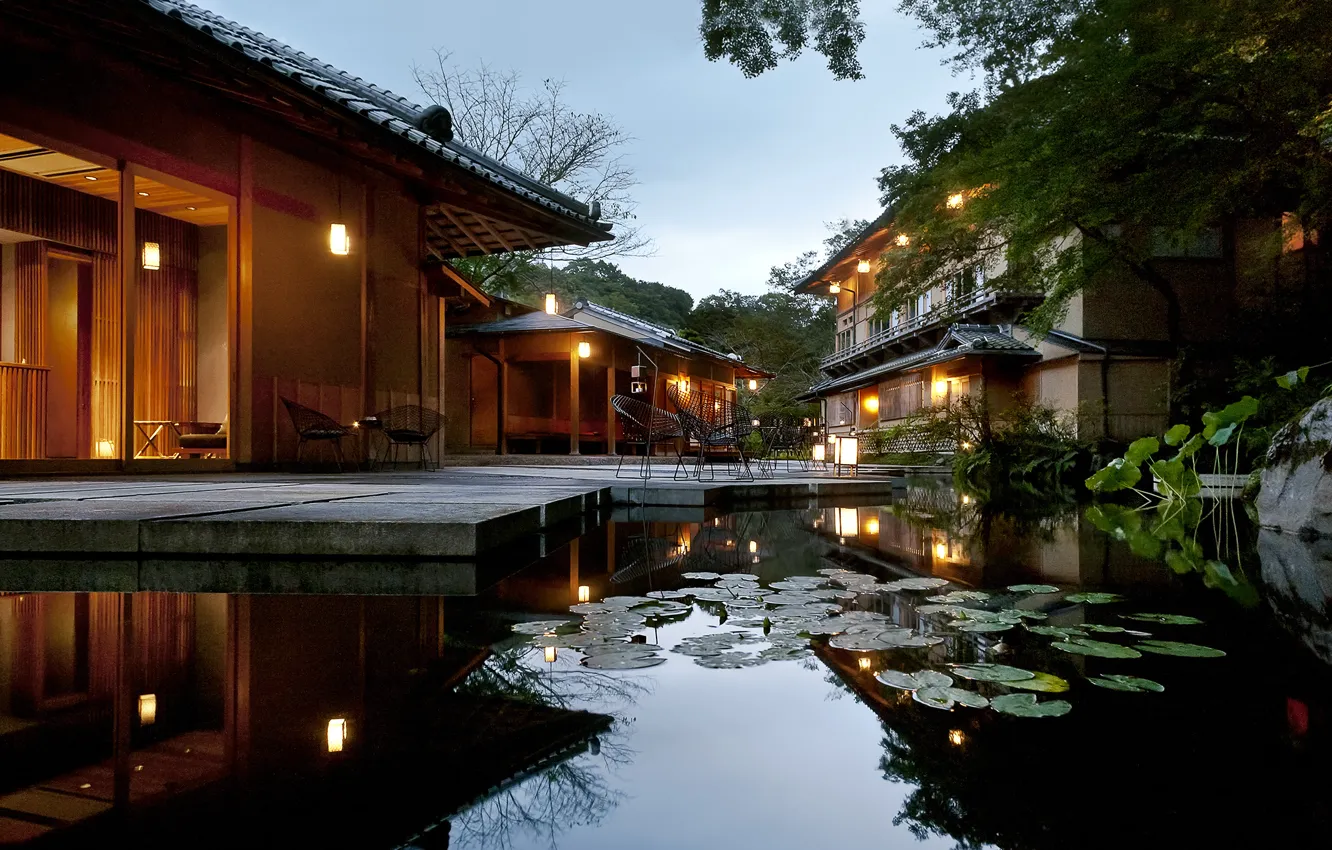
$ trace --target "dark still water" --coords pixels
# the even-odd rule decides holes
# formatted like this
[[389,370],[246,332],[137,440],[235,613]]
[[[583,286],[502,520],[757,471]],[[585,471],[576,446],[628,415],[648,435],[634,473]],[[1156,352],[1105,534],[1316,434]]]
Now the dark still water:
[[1323,846],[1332,827],[1327,777],[1332,762],[1327,559],[1299,543],[1264,537],[1229,566],[1254,592],[1230,594],[1136,554],[1075,511],[1032,518],[979,510],[946,488],[905,493],[898,504],[725,514],[663,513],[606,522],[472,597],[57,593],[0,595],[0,844],[23,846],[313,846],[399,848],[770,848]]

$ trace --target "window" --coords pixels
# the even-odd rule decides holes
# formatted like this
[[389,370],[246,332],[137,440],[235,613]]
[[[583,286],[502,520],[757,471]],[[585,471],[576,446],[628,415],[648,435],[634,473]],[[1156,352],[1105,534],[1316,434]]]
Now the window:
[[920,375],[910,375],[892,379],[881,384],[880,393],[879,416],[886,420],[903,418],[919,411],[927,406],[925,399],[925,384]]
[[1151,231],[1151,248],[1153,257],[1219,259],[1223,258],[1222,232],[1219,227],[1205,229],[1196,234],[1187,234],[1155,226]]
[[961,270],[950,276],[945,282],[945,290],[944,297],[946,301],[967,298],[984,284],[984,272],[981,266],[977,264]]
[[881,319],[877,313],[871,317],[868,323],[868,335],[872,337],[892,327],[882,319]]
[[854,329],[850,329],[841,331],[837,334],[837,351],[842,351],[850,348],[854,343]]

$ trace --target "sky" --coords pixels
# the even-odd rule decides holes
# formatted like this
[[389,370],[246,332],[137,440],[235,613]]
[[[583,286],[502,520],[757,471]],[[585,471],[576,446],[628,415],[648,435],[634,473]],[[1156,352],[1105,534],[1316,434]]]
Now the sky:
[[376,0],[196,0],[200,5],[418,102],[425,100],[412,79],[412,64],[433,64],[436,47],[451,52],[453,64],[516,70],[531,87],[550,77],[565,80],[567,98],[575,109],[609,115],[633,137],[624,152],[637,175],[638,222],[656,246],[652,256],[622,258],[617,262],[632,276],[685,289],[697,300],[724,288],[753,294],[763,291],[770,267],[790,261],[803,251],[822,248],[827,223],[844,218],[872,218],[879,210],[876,176],[883,167],[902,160],[889,126],[916,111],[942,112],[946,93],[971,84],[940,64],[941,52],[922,49],[923,33],[893,10],[893,0],[864,0],[867,35],[860,52],[866,80],[834,81],[822,57],[811,52],[756,79],[747,79],[728,62],[708,63],[698,35],[700,0]]

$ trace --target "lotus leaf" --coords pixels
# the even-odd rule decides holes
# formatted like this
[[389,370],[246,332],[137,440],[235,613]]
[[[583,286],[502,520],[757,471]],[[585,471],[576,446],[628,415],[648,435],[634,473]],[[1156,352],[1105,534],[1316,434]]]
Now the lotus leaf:
[[1022,693],[1020,694],[1009,694],[997,697],[990,701],[990,706],[1001,713],[1019,717],[1055,717],[1067,714],[1071,709],[1071,704],[1062,700],[1048,700],[1040,703],[1034,694]]
[[720,581],[723,583],[729,583],[740,582],[744,583],[751,582],[759,582],[759,576],[748,573],[734,573],[721,576]]
[[1044,594],[1059,592],[1059,588],[1055,586],[1046,584],[1015,584],[1007,587],[1008,591],[1016,593]]
[[914,678],[918,682],[920,687],[947,687],[953,685],[953,678],[947,674],[939,671],[929,670],[923,670],[914,674]]
[[1099,633],[1125,633],[1129,630],[1121,626],[1090,623],[1083,623],[1080,627],[1089,631]]
[[1126,463],[1136,467],[1160,450],[1160,444],[1155,437],[1144,437],[1136,440],[1130,444],[1123,457]]
[[1202,419],[1204,426],[1202,437],[1214,446],[1220,446],[1228,442],[1238,426],[1259,411],[1259,401],[1253,397],[1248,395],[1218,411],[1208,411],[1203,414]]
[[1002,615],[1007,615],[1016,618],[1036,620],[1044,620],[1048,618],[1047,614],[1043,611],[1014,608],[1008,608],[997,612]]
[[558,629],[578,625],[572,621],[562,620],[543,620],[515,623],[511,628],[514,633],[525,635],[540,635],[554,632]]
[[1134,614],[1122,614],[1121,618],[1146,622],[1151,622],[1169,625],[1191,625],[1202,624],[1203,620],[1186,615],[1155,613],[1136,613]]
[[638,654],[651,654],[663,650],[659,645],[646,643],[635,643],[623,641],[615,641],[613,642],[598,643],[585,646],[580,650],[585,655],[591,657],[602,655],[625,653]]
[[939,613],[946,613],[954,617],[958,617],[963,616],[964,612],[968,610],[960,606],[945,604],[930,604],[918,606],[915,610],[918,614],[925,615],[931,615]]
[[1088,679],[1091,683],[1104,688],[1129,692],[1164,692],[1164,686],[1152,680],[1120,674],[1108,674],[1102,677]]
[[646,594],[649,598],[660,600],[669,600],[686,598],[689,594],[681,590],[656,590],[650,591]]
[[1104,604],[1122,601],[1124,597],[1118,594],[1101,592],[1084,592],[1070,595],[1064,598],[1069,602],[1083,604]]
[[714,572],[700,571],[694,572],[681,573],[681,578],[692,581],[715,581],[721,578],[720,574]]
[[969,633],[989,633],[1006,631],[1012,629],[1015,624],[1007,622],[990,622],[970,620],[954,621],[953,625],[956,625],[959,631]]
[[777,661],[784,660],[798,660],[811,656],[813,652],[806,646],[791,646],[781,645],[766,648],[760,651],[757,656],[763,659]]
[[[829,645],[835,648],[860,652],[885,650],[901,644],[894,644],[881,639],[881,634],[872,632],[868,633],[845,633],[832,637],[829,641]],[[890,631],[882,634],[892,634]]]
[[838,576],[851,573],[850,571],[840,568],[826,568],[817,570],[818,574],[830,577]]
[[1008,682],[1028,680],[1037,677],[1035,672],[1019,668],[1005,665],[982,663],[958,665],[952,670],[956,675],[966,679],[979,681]]
[[633,607],[655,601],[645,596],[614,596],[605,598],[601,602],[607,605],[623,608]]
[[1115,458],[1109,464],[1086,479],[1084,483],[1088,489],[1098,492],[1112,492],[1134,487],[1141,480],[1142,474],[1140,468],[1136,465],[1128,463],[1124,458]]
[[1182,423],[1173,426],[1164,434],[1164,441],[1167,446],[1178,446],[1189,436],[1191,429],[1189,425]]
[[1052,647],[1063,652],[1097,657],[1126,659],[1142,657],[1140,653],[1132,648],[1116,644],[1083,638],[1074,639],[1053,643]]
[[756,666],[766,663],[768,659],[759,655],[752,655],[736,652],[727,652],[718,654],[695,657],[695,663],[701,666],[714,669],[733,669]]
[[951,688],[941,687],[927,687],[918,689],[913,692],[913,700],[933,708],[944,710],[951,710],[957,701],[949,692]]
[[[560,648],[577,648],[590,642],[595,639],[600,641],[600,636],[581,633],[562,635],[538,635],[531,638],[529,642],[532,646],[543,647],[550,646]],[[617,639],[613,642],[617,645],[627,645],[624,640]],[[628,637],[630,633],[617,636],[617,638]]]
[[901,579],[881,585],[881,589],[897,591],[901,590],[914,591],[923,591],[945,586],[949,584],[948,580],[937,578],[909,578]]
[[1197,644],[1168,641],[1151,640],[1137,644],[1137,648],[1143,651],[1157,654],[1182,657],[1192,657],[1201,658],[1222,657],[1226,655],[1225,651]]
[[913,674],[892,670],[885,670],[876,673],[875,678],[882,683],[891,687],[904,690],[914,690],[922,686]]
[[1035,672],[1034,678],[1020,681],[1011,680],[1002,682],[1005,686],[1017,689],[1049,693],[1059,693],[1067,691],[1069,687],[1067,680],[1055,675],[1043,672]]

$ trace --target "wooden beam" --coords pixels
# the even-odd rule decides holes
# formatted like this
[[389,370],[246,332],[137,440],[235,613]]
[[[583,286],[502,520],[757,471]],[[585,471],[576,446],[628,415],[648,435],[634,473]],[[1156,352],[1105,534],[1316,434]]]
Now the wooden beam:
[[254,166],[251,136],[241,135],[238,148],[238,190],[236,223],[237,267],[236,323],[233,332],[237,344],[233,358],[235,396],[230,400],[233,417],[229,431],[228,454],[235,463],[244,464],[253,462],[255,449],[253,292],[254,288],[253,260],[254,232]]
[[471,281],[446,262],[440,264],[442,273],[484,306],[489,307],[492,303],[490,298],[476,287]]
[[616,455],[616,444],[615,411],[611,404],[611,400],[616,393],[616,360],[615,356],[616,346],[613,339],[608,337],[607,342],[610,352],[607,374],[606,417],[607,437],[607,455]]
[[497,430],[496,453],[502,455],[507,454],[507,431],[506,426],[507,412],[509,407],[508,400],[510,382],[508,373],[509,365],[506,355],[506,341],[502,336],[499,341],[498,351],[499,359],[498,380],[499,384],[498,393]]
[[441,204],[438,208],[460,232],[469,238],[476,247],[480,249],[484,254],[489,255],[492,253],[476,235],[472,230],[465,225],[459,217],[455,216],[448,206]]
[[477,215],[475,218],[490,235],[507,251],[514,252],[515,248],[506,240],[500,235],[487,218]]
[[137,434],[135,427],[135,349],[138,309],[137,301],[139,261],[135,231],[135,197],[134,166],[122,161],[119,165],[120,177],[118,203],[118,248],[122,293],[121,316],[121,391],[122,395],[120,439],[122,465],[127,465],[134,459]]
[[469,255],[467,251],[455,241],[426,213],[425,218],[426,225],[433,235],[447,242],[459,257],[466,257]]

